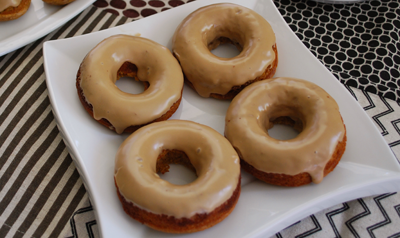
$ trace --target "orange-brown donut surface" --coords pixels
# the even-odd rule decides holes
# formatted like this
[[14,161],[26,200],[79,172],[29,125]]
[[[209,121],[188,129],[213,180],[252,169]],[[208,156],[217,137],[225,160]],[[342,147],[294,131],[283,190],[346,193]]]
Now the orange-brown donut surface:
[[[334,99],[324,90],[315,84],[304,80],[292,78],[275,78],[255,83],[246,88],[234,98],[227,111],[225,123],[225,136],[232,144],[241,158],[242,167],[256,177],[268,183],[285,186],[301,186],[312,182],[320,183],[326,175],[332,171],[340,160],[345,150],[346,144],[346,129],[341,116],[338,105]],[[268,129],[272,128],[274,123],[287,124],[291,125],[300,132],[295,138],[287,140],[279,140],[269,136]]]
[[[183,20],[176,30],[172,40],[173,48],[173,53],[180,63],[187,81],[190,86],[195,89],[200,96],[205,97],[212,97],[220,99],[231,99],[245,87],[254,82],[272,77],[275,73],[278,62],[278,52],[277,52],[275,35],[271,26],[264,18],[252,10],[239,5],[228,3],[220,3],[207,6],[200,8],[189,15]],[[214,55],[210,50],[215,49],[220,43],[232,43],[238,47],[240,54],[232,58],[222,58]]]
[[31,0],[1,0],[0,3],[0,21],[8,21],[16,19],[20,17],[26,13],[30,6]]

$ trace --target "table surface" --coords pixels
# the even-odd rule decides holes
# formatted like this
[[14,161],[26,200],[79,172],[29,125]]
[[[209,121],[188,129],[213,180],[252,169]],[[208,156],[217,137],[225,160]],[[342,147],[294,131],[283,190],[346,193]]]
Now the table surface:
[[[190,0],[97,0],[94,4],[73,19],[43,38],[15,51],[0,57],[0,237],[100,237],[90,200],[56,125],[47,93],[43,64],[42,45],[46,40],[67,38],[109,28],[143,18],[190,2]],[[275,4],[290,27],[315,56],[321,61],[352,94],[371,118],[397,158],[400,158],[400,131],[397,125],[400,120],[400,77],[399,73],[400,57],[400,9],[398,0],[369,1],[344,5],[334,5],[302,0],[274,0]],[[400,193],[388,193],[354,200],[334,206],[307,217],[276,234],[275,237],[400,237]]]

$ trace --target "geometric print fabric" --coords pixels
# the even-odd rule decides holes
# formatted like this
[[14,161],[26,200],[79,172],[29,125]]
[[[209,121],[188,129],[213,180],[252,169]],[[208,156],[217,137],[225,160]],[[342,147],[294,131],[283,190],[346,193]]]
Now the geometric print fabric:
[[400,102],[400,24],[400,9],[399,2],[395,0],[377,0],[348,4],[325,4],[312,1],[286,0],[274,0],[275,4],[293,31],[304,44],[343,84],[354,87]]

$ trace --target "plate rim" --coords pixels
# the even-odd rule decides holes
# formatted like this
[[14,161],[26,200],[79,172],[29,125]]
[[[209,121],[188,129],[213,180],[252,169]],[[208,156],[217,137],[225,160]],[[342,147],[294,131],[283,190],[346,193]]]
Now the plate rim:
[[[63,6],[58,10],[52,14],[48,15],[43,19],[40,19],[33,27],[25,29],[0,41],[0,56],[2,56],[12,52],[31,43],[36,40],[48,34],[67,22],[80,13],[97,0],[77,0],[67,5]],[[30,8],[34,8],[31,5]]]

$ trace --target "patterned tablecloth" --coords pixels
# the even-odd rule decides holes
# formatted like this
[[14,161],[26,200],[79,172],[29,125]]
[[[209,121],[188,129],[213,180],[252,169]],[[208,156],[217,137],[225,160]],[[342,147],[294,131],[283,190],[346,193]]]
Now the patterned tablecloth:
[[[0,237],[100,237],[89,198],[56,126],[47,93],[43,64],[42,45],[46,40],[67,38],[113,27],[188,3],[190,0],[98,0],[78,16],[48,35],[22,48],[0,57]],[[291,28],[316,57],[339,79],[367,112],[396,156],[400,159],[400,131],[398,125],[400,121],[400,78],[399,74],[400,56],[400,12],[399,1],[395,0],[369,1],[344,5],[325,4],[302,0],[273,0]],[[277,237],[400,237],[400,193],[389,193],[355,200],[343,203],[309,216],[276,234]]]

